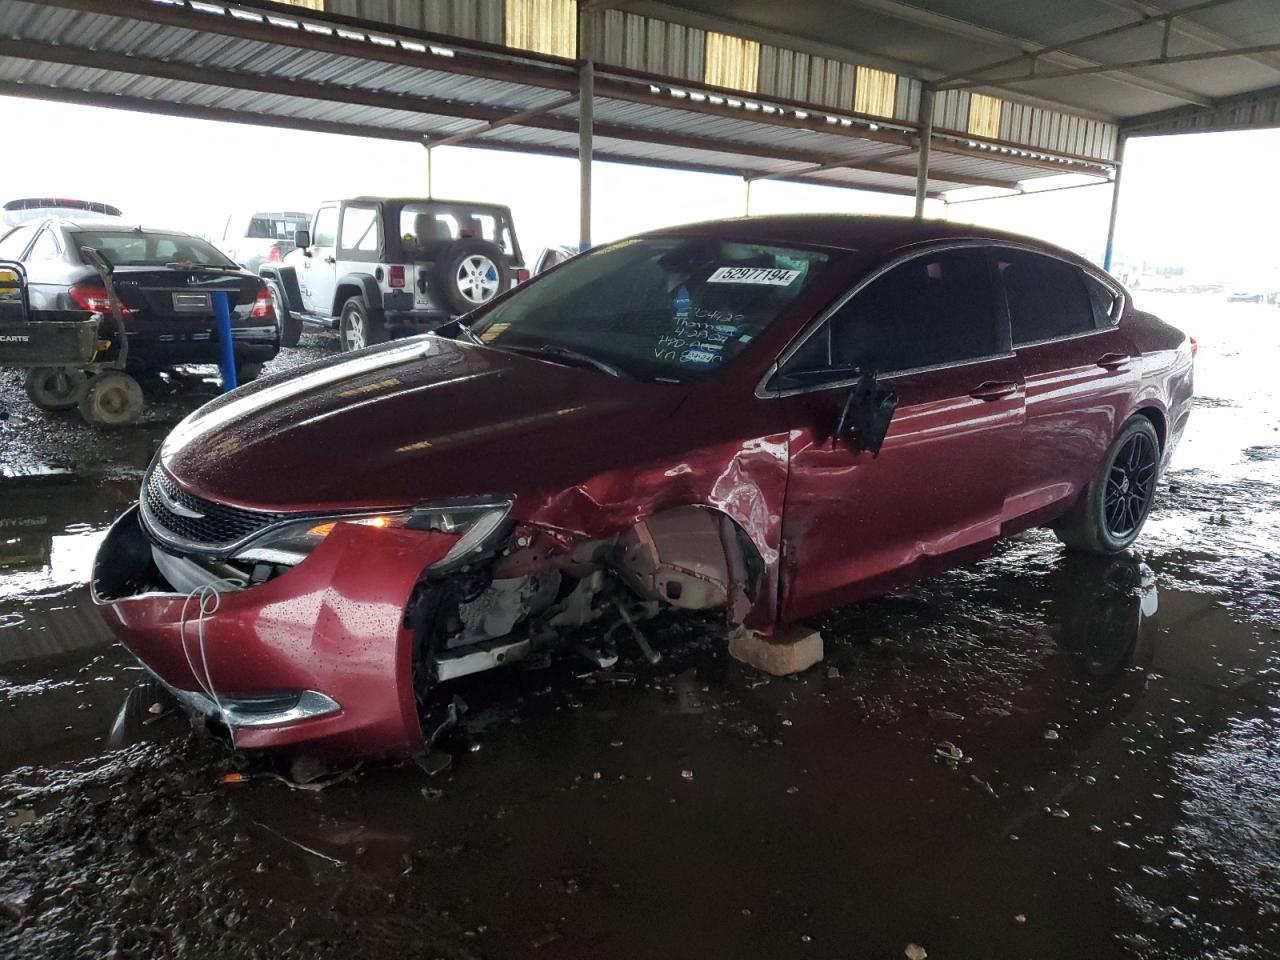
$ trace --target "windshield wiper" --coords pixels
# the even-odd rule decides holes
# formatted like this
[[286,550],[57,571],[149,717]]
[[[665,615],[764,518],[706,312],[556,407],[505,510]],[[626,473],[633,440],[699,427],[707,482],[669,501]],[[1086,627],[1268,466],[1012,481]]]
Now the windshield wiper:
[[622,370],[607,362],[570,348],[551,344],[545,344],[539,347],[508,344],[486,344],[500,350],[508,350],[533,356],[549,356],[564,360],[574,361],[580,364],[587,364],[613,377],[624,377]]
[[567,347],[547,344],[539,348],[539,352],[553,356],[583,362],[592,366],[613,377],[622,377],[623,373],[619,368],[607,362]]
[[470,326],[462,322],[461,319],[455,319],[452,323],[471,343],[481,346],[487,346],[471,329]]

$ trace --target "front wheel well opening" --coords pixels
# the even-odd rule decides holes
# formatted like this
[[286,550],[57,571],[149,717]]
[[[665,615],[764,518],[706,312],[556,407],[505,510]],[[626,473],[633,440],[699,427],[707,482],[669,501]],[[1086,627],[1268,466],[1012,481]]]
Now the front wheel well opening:
[[1167,421],[1163,412],[1152,406],[1145,406],[1135,411],[1135,416],[1142,416],[1149,420],[1156,432],[1160,448],[1162,453],[1167,443]]

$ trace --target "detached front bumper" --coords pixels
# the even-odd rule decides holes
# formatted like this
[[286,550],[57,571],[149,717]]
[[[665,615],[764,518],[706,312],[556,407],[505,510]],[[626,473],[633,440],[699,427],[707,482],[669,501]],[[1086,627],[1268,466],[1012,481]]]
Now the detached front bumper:
[[201,617],[199,597],[174,591],[157,569],[135,505],[115,522],[95,557],[91,587],[94,602],[121,643],[190,708],[216,717],[232,729],[237,747],[256,749],[298,746],[334,754],[409,753],[423,741],[413,689],[412,633],[405,625],[405,608],[422,570],[443,557],[456,539],[450,535],[339,524],[302,564],[262,585],[219,593],[216,609]]

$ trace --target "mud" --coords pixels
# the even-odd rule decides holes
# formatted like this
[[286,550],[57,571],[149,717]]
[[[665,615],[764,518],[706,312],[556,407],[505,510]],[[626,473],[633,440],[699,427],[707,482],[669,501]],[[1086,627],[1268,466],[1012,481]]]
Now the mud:
[[[447,771],[430,777],[416,765],[367,764],[325,791],[301,791],[192,732],[104,633],[81,585],[98,537],[131,496],[159,437],[197,401],[177,387],[142,426],[110,435],[28,410],[18,384],[0,380],[2,495],[0,554],[0,956],[9,957],[793,957],[900,957],[911,942],[935,957],[1243,958],[1280,956],[1280,457],[1280,390],[1270,368],[1280,349],[1280,309],[1167,294],[1138,301],[1199,338],[1198,406],[1137,552],[1108,562],[1068,556],[1042,531],[1009,542],[992,559],[826,617],[827,661],[796,679],[767,679],[728,659],[716,638],[672,631],[652,638],[665,657],[653,668],[634,652],[607,675],[578,659],[473,678],[459,693],[469,706]],[[311,343],[286,359],[310,359],[325,348]]]

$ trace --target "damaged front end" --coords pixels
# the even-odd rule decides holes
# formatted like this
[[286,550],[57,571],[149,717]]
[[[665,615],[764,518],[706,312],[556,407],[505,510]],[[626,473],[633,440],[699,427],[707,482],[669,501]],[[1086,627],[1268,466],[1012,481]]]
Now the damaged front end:
[[414,633],[415,692],[423,709],[442,683],[569,646],[604,668],[616,661],[620,640],[633,640],[651,661],[658,659],[638,625],[664,612],[740,623],[757,600],[763,579],[763,564],[749,539],[730,518],[714,510],[688,506],[668,510],[608,537],[590,538],[535,524],[517,523],[492,550],[451,571],[427,570],[409,605],[409,621]]
[[[338,523],[301,563],[255,583],[235,561],[200,562],[155,548],[141,526],[137,506],[118,518],[97,554],[92,579],[92,596],[120,641],[186,705],[224,725],[237,747],[255,749],[306,744],[310,750],[337,753],[400,753],[415,750],[423,740],[412,685],[412,632],[405,626],[404,605],[423,569],[443,559],[459,539],[456,535]],[[184,581],[180,591],[170,578]]]
[[[563,647],[573,647],[603,667],[614,662],[619,642],[627,637],[656,660],[638,625],[664,611],[740,623],[761,596],[765,565],[747,535],[724,513],[697,506],[675,507],[600,538],[510,519],[511,497],[465,497],[406,510],[327,517],[265,515],[259,530],[237,540],[229,507],[219,514],[211,503],[178,495],[157,468],[148,479],[139,505],[123,515],[111,529],[95,560],[92,595],[122,643],[188,707],[225,727],[236,747],[255,749],[298,746],[335,754],[406,754],[422,749],[429,708],[447,682]],[[195,543],[193,534],[210,537],[211,529],[223,538],[217,545]]]

